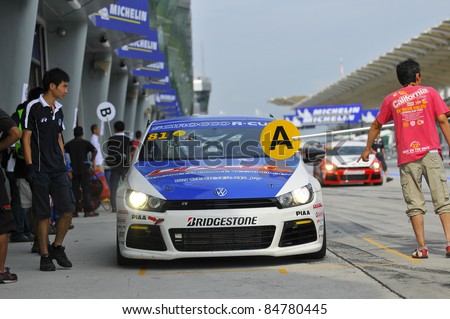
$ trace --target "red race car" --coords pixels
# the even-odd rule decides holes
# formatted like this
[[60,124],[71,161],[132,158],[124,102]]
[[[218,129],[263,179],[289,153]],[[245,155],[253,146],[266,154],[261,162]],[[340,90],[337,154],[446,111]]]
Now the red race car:
[[370,154],[368,162],[361,161],[357,162],[367,143],[360,141],[342,140],[334,142],[326,148],[326,155],[321,164],[314,167],[314,176],[323,186],[332,185],[366,184],[381,185],[383,183],[381,162],[376,158],[374,154]]

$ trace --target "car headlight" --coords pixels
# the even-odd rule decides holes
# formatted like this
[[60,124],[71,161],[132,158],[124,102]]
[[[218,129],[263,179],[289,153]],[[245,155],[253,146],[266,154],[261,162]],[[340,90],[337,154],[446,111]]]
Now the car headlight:
[[157,197],[151,196],[141,192],[132,190],[128,190],[126,194],[126,200],[128,205],[132,208],[137,210],[150,211],[161,212],[165,210],[164,208],[165,200]]
[[372,166],[372,168],[377,169],[381,168],[380,167],[380,163],[378,162],[374,162]]
[[285,194],[281,195],[277,197],[278,202],[281,204],[282,208],[285,208],[297,206],[306,204],[312,201],[314,196],[313,195],[313,189],[310,183],[307,185],[300,188]]
[[325,168],[327,171],[331,171],[335,169],[336,168],[335,165],[334,165],[331,163],[327,163],[325,164]]

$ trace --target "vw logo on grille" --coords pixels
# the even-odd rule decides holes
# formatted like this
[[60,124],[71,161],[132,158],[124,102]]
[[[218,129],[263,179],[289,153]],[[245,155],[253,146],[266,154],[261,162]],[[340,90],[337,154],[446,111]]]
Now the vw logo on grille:
[[217,188],[214,190],[214,194],[217,196],[221,197],[226,196],[228,192],[226,188]]

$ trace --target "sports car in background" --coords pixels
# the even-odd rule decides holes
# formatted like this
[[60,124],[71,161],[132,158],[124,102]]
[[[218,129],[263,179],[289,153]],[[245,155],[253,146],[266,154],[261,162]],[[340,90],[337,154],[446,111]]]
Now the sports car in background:
[[263,152],[260,142],[261,130],[274,119],[242,117],[207,117],[186,117],[156,121],[149,126],[140,143],[124,182],[120,185],[117,196],[117,260],[119,265],[129,264],[133,259],[159,259],[164,260],[199,257],[254,256],[276,256],[305,255],[309,258],[323,258],[326,253],[326,236],[324,207],[320,183],[307,172],[301,156],[297,154],[286,160],[273,160]]
[[331,185],[366,184],[382,185],[383,181],[382,176],[382,167],[380,162],[374,154],[370,154],[368,162],[358,161],[361,154],[365,148],[366,143],[361,141],[342,140],[331,143],[326,149],[326,155],[324,160],[321,164],[314,167],[314,175],[318,180],[322,186]]

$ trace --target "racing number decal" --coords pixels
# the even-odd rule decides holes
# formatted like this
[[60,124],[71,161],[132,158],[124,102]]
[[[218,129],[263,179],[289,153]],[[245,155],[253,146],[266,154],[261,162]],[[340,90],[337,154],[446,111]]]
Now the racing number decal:
[[147,138],[147,140],[148,140],[152,141],[150,140],[163,139],[167,139],[167,132],[161,132],[157,133],[150,133]]
[[300,140],[292,140],[292,137],[296,136],[300,136],[300,132],[294,124],[288,121],[282,120],[277,120],[268,124],[262,131],[260,138],[260,143],[264,152],[270,157],[277,160],[283,160],[292,157],[298,150],[300,146]]

